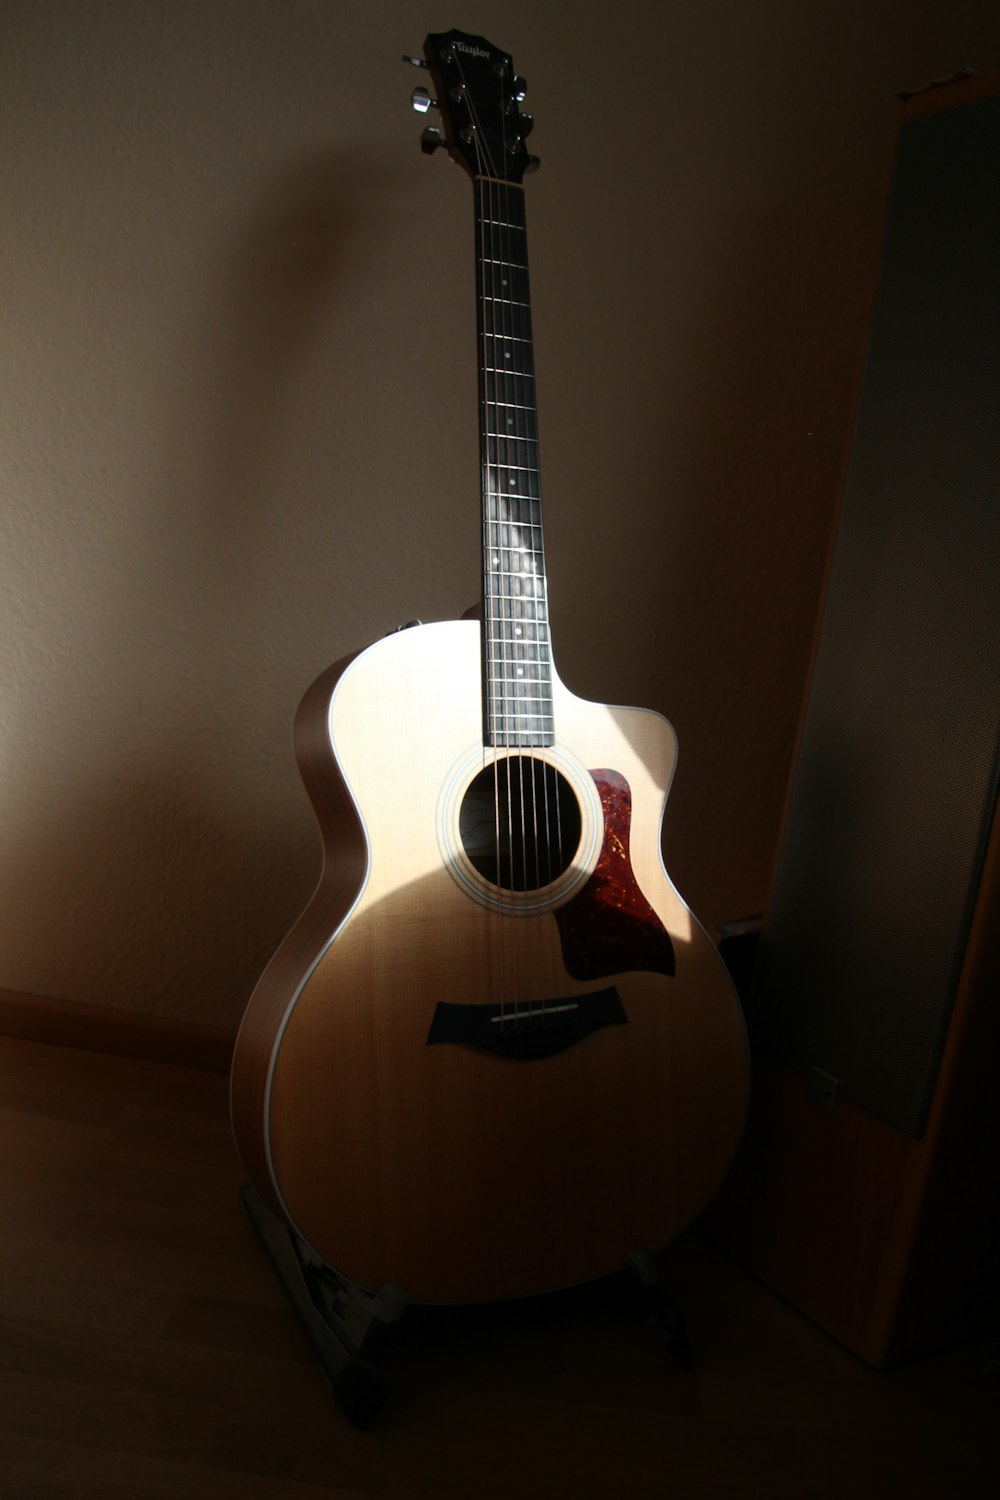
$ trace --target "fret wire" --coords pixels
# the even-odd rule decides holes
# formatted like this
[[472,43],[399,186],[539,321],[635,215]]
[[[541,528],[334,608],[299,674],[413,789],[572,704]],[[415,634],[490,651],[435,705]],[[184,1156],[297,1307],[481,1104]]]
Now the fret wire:
[[[517,664],[537,668],[543,673],[548,673],[549,663],[547,651],[548,641],[526,641],[522,639],[508,640],[502,643],[494,637],[487,640],[492,660],[514,660]],[[502,646],[501,651],[496,649]]]
[[[513,658],[518,664],[537,668],[543,673],[548,673],[550,665],[547,652],[548,640],[538,641],[508,640],[503,644],[494,637],[487,640],[494,660],[500,659],[506,661]],[[503,649],[497,652],[497,648],[502,645]]]
[[503,644],[503,649],[500,654],[505,662],[509,656],[516,666],[538,668],[538,675],[531,680],[540,681],[550,668],[547,653],[548,640],[527,642],[517,640],[501,643],[494,639],[489,639],[488,644],[496,656],[495,648]]
[[[544,616],[537,618],[533,616],[515,616],[508,612],[504,613],[498,613],[494,610],[489,613],[488,622],[495,626],[503,625],[508,628],[521,629],[526,627],[544,630],[548,627],[549,622]],[[486,601],[488,605],[502,603],[497,595],[488,595]],[[531,600],[526,602],[536,605],[544,606],[545,600]],[[525,639],[534,639],[532,636]]]
[[[518,715],[494,715],[494,732],[501,736],[517,736],[513,739],[499,738],[498,743],[502,745],[521,744],[550,743],[550,740],[538,741],[522,737],[549,733],[547,726],[553,723],[553,714],[532,714],[523,716],[523,720],[532,720],[531,727],[527,727]],[[507,720],[511,721],[509,726]]]
[[[502,585],[504,580],[487,571],[486,580],[488,585],[487,598],[497,604],[515,604],[524,609],[544,609],[546,602],[544,591],[537,594],[515,594],[503,589]],[[502,617],[515,618],[509,611]],[[537,616],[529,615],[528,620],[534,620]]]
[[[508,635],[505,644],[518,649],[544,648],[548,646],[548,638],[544,635],[535,636],[513,635]],[[529,625],[536,624],[543,632],[547,626],[547,621],[539,622],[524,622]],[[490,641],[491,645],[496,643],[496,638],[500,632],[494,629]],[[501,623],[518,625],[522,622],[505,621]],[[541,655],[537,659],[544,662],[547,658]],[[496,625],[502,622],[494,620],[493,624]]]
[[[544,595],[515,595],[494,587],[487,589],[488,600],[500,605],[517,603],[521,608],[528,609],[544,608],[546,601]],[[503,618],[514,619],[514,615],[509,612]],[[493,582],[492,575],[487,574],[487,583]],[[529,620],[534,620],[536,616],[528,616]]]

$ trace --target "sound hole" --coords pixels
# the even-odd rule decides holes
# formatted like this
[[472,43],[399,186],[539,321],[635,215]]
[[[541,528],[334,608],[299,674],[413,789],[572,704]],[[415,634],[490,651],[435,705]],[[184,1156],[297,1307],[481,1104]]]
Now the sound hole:
[[465,852],[478,873],[490,883],[511,891],[535,891],[555,881],[570,865],[578,847],[582,830],[580,810],[570,783],[548,762],[528,755],[504,756],[478,774],[467,790],[460,809],[459,830]]

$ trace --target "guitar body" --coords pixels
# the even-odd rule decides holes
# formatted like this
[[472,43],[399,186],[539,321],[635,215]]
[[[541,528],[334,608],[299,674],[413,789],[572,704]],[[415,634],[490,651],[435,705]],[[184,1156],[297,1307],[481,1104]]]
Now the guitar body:
[[[419,627],[393,634],[324,674],[303,699],[296,722],[296,754],[323,833],[324,869],[317,893],[259,981],[240,1031],[233,1068],[233,1121],[240,1153],[257,1190],[321,1259],[364,1288],[399,1281],[412,1301],[438,1303],[516,1297],[590,1279],[620,1267],[632,1251],[664,1246],[695,1218],[722,1179],[741,1133],[747,1095],[747,1053],[740,1007],[723,963],[665,874],[659,830],[676,757],[674,731],[657,713],[586,703],[551,675],[556,736],[549,745],[511,752],[484,747],[480,625],[462,620]],[[572,835],[549,866],[538,861],[522,881],[499,882],[478,856],[474,801],[485,775],[511,776],[526,790],[504,806],[538,825],[540,804],[556,789]]]
[[[255,1189],[319,1259],[364,1289],[398,1281],[412,1302],[464,1302],[519,1297],[594,1278],[622,1266],[633,1252],[664,1246],[693,1220],[717,1188],[736,1148],[747,1103],[747,1051],[740,1007],[723,963],[665,875],[659,833],[677,752],[672,728],[658,714],[586,702],[567,691],[554,671],[549,638],[523,187],[531,118],[518,109],[526,89],[509,56],[482,38],[453,32],[425,39],[429,67],[446,132],[424,130],[425,152],[444,145],[474,180],[483,557],[483,618],[402,630],[328,670],[309,690],[296,716],[296,755],[321,828],[325,866],[313,899],[259,980],[237,1040],[231,1083],[236,1141]],[[418,89],[413,102],[426,111],[431,95]]]

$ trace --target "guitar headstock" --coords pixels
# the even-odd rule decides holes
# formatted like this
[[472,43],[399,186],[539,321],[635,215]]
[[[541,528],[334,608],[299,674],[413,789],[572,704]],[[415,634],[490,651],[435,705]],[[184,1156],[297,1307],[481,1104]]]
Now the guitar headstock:
[[428,35],[425,41],[426,64],[415,58],[404,59],[429,69],[436,96],[433,100],[425,89],[415,89],[412,102],[421,113],[435,107],[441,111],[445,134],[431,127],[425,130],[420,144],[428,154],[441,145],[475,177],[489,177],[519,184],[525,173],[537,165],[537,159],[529,155],[524,142],[533,125],[533,117],[520,111],[526,88],[524,80],[515,74],[512,59],[485,39],[455,31]]

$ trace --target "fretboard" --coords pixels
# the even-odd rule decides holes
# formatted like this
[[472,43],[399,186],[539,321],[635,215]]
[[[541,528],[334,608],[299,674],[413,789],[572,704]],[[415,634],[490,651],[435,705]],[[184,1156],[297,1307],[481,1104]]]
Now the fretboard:
[[523,188],[493,179],[475,179],[481,453],[483,477],[483,601],[484,733],[490,746],[539,746],[553,743],[551,664],[542,528],[539,462]]

